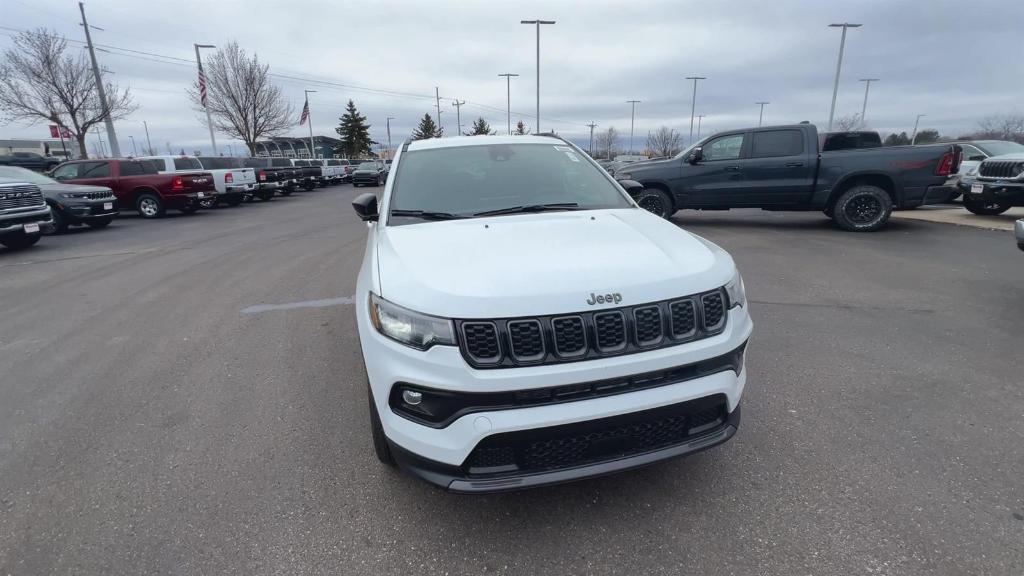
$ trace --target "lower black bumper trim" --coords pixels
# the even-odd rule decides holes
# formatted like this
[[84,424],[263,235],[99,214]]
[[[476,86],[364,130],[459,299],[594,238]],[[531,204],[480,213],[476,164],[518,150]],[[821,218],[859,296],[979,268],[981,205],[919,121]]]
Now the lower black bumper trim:
[[738,430],[741,417],[741,408],[738,404],[728,415],[724,424],[705,434],[689,439],[683,443],[657,450],[571,468],[496,478],[468,478],[461,468],[425,459],[409,452],[389,441],[392,454],[401,469],[429,483],[455,493],[472,494],[483,494],[515,491],[591,478],[639,468],[669,459],[696,453],[724,443],[733,437]]

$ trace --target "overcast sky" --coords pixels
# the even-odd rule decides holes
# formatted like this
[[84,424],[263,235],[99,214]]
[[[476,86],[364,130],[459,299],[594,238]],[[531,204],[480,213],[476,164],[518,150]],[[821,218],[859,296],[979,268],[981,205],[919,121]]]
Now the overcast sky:
[[[535,126],[535,32],[520,19],[551,19],[558,23],[541,29],[541,127],[585,142],[591,120],[601,130],[614,125],[628,140],[631,98],[643,101],[636,107],[636,147],[640,147],[648,131],[665,124],[688,136],[692,88],[685,76],[708,76],[698,87],[696,113],[705,115],[703,133],[758,123],[758,101],[766,101],[765,124],[811,121],[823,129],[827,122],[840,35],[830,22],[863,23],[848,34],[835,116],[860,112],[866,76],[882,79],[872,85],[867,110],[868,127],[884,132],[912,130],[916,114],[926,114],[921,125],[953,136],[973,129],[979,119],[992,114],[1024,111],[1024,64],[1021,47],[1024,1],[895,1],[785,0],[640,2],[636,1],[536,2],[519,1],[315,2],[93,0],[85,3],[90,23],[105,29],[94,33],[94,42],[187,60],[194,59],[192,42],[222,44],[233,39],[271,65],[271,72],[307,80],[278,80],[296,109],[296,124],[290,135],[309,134],[297,124],[305,87],[319,91],[310,98],[314,132],[330,136],[349,97],[372,124],[371,136],[383,142],[386,116],[392,116],[392,141],[406,139],[424,112],[434,113],[434,87],[440,87],[442,123],[449,134],[455,132],[454,98],[468,101],[461,111],[464,129],[481,114],[495,129],[505,129],[505,71],[522,75],[511,82],[512,120]],[[190,108],[184,89],[195,78],[195,67],[185,62],[113,51],[97,53],[102,65],[115,73],[115,82],[132,89],[140,110],[116,126],[123,151],[132,149],[127,136],[144,139],[142,121],[147,120],[154,147],[192,150],[209,146],[205,127]],[[3,0],[1,26],[18,29],[47,27],[76,40],[84,40],[74,0]],[[30,127],[13,124],[0,127],[0,137],[48,137],[45,125]],[[0,29],[0,48],[11,46],[11,30]]]

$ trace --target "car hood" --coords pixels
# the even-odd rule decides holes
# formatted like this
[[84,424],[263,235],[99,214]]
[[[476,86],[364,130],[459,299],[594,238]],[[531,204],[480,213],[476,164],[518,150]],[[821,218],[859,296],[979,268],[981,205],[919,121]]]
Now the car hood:
[[[723,285],[734,275],[734,263],[725,251],[641,209],[617,209],[516,215],[379,227],[376,254],[380,295],[391,301],[425,313],[454,318],[490,318],[562,313],[638,304],[706,291]],[[587,304],[593,295],[621,294],[618,304]]]
[[1013,153],[1011,154],[1006,154],[998,156],[992,156],[985,159],[985,162],[990,161],[1024,161],[1024,153]]
[[40,184],[39,187],[45,196],[49,197],[61,193],[66,193],[70,192],[77,193],[104,192],[111,191],[108,187],[89,185],[81,185],[60,182],[49,184]]

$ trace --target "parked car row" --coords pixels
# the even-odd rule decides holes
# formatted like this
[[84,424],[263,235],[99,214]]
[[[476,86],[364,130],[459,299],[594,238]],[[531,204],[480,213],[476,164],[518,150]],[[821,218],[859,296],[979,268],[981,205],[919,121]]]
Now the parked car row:
[[220,205],[237,206],[247,200],[269,201],[276,195],[288,196],[300,188],[309,190],[342,182],[345,178],[344,166],[337,160],[311,160],[279,158],[255,158],[172,156],[168,155],[136,158],[73,160],[57,165],[48,175],[23,167],[0,164],[0,244],[12,249],[26,248],[36,243],[43,234],[60,232],[79,224],[99,229],[108,226],[121,211],[136,211],[144,218],[159,218],[171,209],[186,214]]

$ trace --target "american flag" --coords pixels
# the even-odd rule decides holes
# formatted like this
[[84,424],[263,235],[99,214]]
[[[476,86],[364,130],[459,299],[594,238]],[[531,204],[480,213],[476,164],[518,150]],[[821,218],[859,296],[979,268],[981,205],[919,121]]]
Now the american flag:
[[301,113],[299,125],[301,126],[305,124],[309,116],[309,111],[308,98],[307,98]]
[[198,82],[201,100],[201,102],[204,108],[207,106],[207,87],[205,75],[201,63],[199,63],[198,68]]

